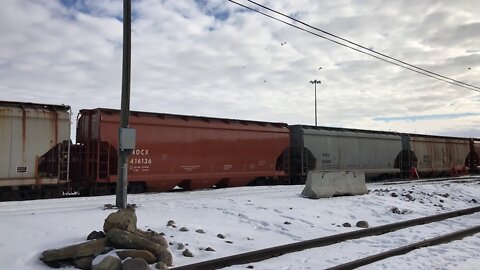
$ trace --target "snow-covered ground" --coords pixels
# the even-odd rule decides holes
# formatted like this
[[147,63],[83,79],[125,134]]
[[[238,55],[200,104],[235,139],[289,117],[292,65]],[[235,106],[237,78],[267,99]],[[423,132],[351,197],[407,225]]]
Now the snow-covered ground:
[[[354,226],[360,220],[367,221],[371,227],[443,212],[478,206],[480,201],[480,177],[477,181],[461,183],[445,182],[440,183],[368,184],[368,195],[312,200],[300,197],[303,186],[250,187],[187,192],[128,195],[129,203],[137,204],[138,227],[165,233],[176,266],[263,248],[360,229]],[[82,242],[92,230],[101,230],[106,216],[114,210],[104,210],[104,205],[116,201],[114,196],[75,198],[0,203],[0,269],[50,269],[38,259],[40,254],[44,250]],[[250,265],[257,269],[322,269],[428,238],[480,224],[480,213],[401,230],[384,235],[349,241],[331,246],[312,249],[286,255]],[[363,269],[480,269],[480,234],[451,243],[420,249],[404,255],[391,258],[363,267]],[[194,254],[193,258],[184,257],[182,253],[187,248]],[[165,226],[169,220],[175,220],[176,228]],[[226,269],[246,269],[247,265],[229,267]],[[179,242],[185,246],[182,250],[177,249]],[[353,227],[342,227],[347,221]],[[181,227],[189,228],[186,232],[179,231]],[[205,233],[197,233],[196,229],[203,229]],[[216,251],[205,251],[208,246]],[[226,239],[218,238],[221,233]]]

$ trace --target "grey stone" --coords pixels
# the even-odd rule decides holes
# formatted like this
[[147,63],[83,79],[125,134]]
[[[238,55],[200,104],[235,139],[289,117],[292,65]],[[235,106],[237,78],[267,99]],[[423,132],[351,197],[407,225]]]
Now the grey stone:
[[155,268],[161,270],[168,270],[168,266],[164,263],[162,262],[158,262],[157,264],[156,262]]
[[87,240],[89,240],[100,239],[105,238],[105,233],[102,231],[93,231],[87,236]]
[[285,221],[284,224],[286,225],[290,225],[292,223],[288,221]]
[[144,259],[147,263],[152,264],[156,262],[157,261],[157,257],[153,254],[150,252],[146,250],[142,250],[130,249],[131,250],[126,250],[116,251],[116,254],[123,260],[129,257],[132,258],[140,258]]
[[127,208],[125,209],[121,209],[116,212],[110,214],[105,220],[103,228],[107,234],[111,229],[115,228],[131,232],[135,231],[137,228],[137,219],[134,208]]
[[139,229],[135,229],[134,233],[143,237],[162,246],[166,248],[168,247],[167,241],[166,240],[161,234],[151,230],[147,231],[143,231]]
[[179,231],[184,232],[190,231],[187,229],[189,228],[184,227],[181,227],[179,230]]
[[108,243],[115,247],[119,248],[130,249],[138,249],[150,251],[152,253],[156,256],[166,250],[165,247],[162,246],[143,237],[139,235],[122,230],[115,228],[113,228],[106,234]]
[[164,262],[166,265],[171,266],[173,263],[173,259],[172,255],[167,249],[163,249],[158,255],[157,253],[158,261]]
[[174,220],[170,220],[167,222],[167,226],[171,226],[175,225],[175,221]]
[[225,236],[221,234],[217,234],[217,237],[221,239],[225,239],[226,237]]
[[104,210],[110,209],[114,209],[116,207],[112,204],[105,204],[104,206]]
[[86,256],[88,257],[84,257],[78,258],[73,261],[73,265],[78,268],[84,270],[90,270],[92,267],[92,262],[94,258],[94,256]]
[[343,223],[342,226],[345,227],[351,227],[351,224],[347,222],[345,223]]
[[224,243],[233,244],[233,242],[229,240],[228,240],[226,241],[224,241],[226,242]]
[[106,256],[102,261],[97,264],[92,266],[92,270],[121,270],[122,268],[122,263],[120,259],[116,257],[110,256]]
[[197,229],[195,232],[202,234],[205,234],[205,231],[202,229]]
[[356,227],[363,228],[369,228],[369,225],[367,221],[365,221],[361,220],[363,221],[359,221],[356,223]]
[[97,240],[93,240],[78,244],[74,245],[67,246],[59,249],[47,250],[43,252],[40,258],[42,261],[47,262],[71,258],[85,257],[102,253],[105,249],[106,243],[106,239],[99,239]]
[[208,251],[215,252],[215,250],[213,248],[209,247],[208,247],[204,250]]
[[135,258],[131,259],[128,259],[124,261],[121,269],[124,270],[150,270],[150,268],[148,264],[144,259],[140,258]]
[[397,207],[392,207],[391,210],[392,213],[397,214],[402,214],[401,210]]
[[186,257],[194,257],[194,256],[189,249],[187,249],[183,251],[182,255]]
[[179,250],[181,250],[185,248],[184,244],[180,243],[178,243],[177,248]]

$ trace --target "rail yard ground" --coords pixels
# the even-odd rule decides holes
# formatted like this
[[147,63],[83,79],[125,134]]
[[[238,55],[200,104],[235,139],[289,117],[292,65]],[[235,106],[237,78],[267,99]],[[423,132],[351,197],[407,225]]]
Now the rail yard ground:
[[[129,195],[129,203],[137,204],[138,228],[163,232],[170,245],[175,267],[187,264],[289,243],[361,229],[355,226],[358,221],[366,221],[371,227],[480,205],[480,177],[465,177],[439,182],[378,183],[368,184],[369,193],[365,195],[312,200],[300,196],[303,186],[282,186],[248,187],[187,192]],[[115,196],[103,196],[0,203],[0,263],[2,269],[50,269],[39,260],[40,253],[44,250],[82,242],[91,231],[102,229],[104,218],[115,210],[105,209],[104,204],[114,203]],[[225,269],[306,269],[323,269],[394,248],[480,224],[480,212],[439,222],[413,227],[382,235],[359,239],[289,254],[257,263],[229,267]],[[478,269],[480,265],[480,235],[476,234],[450,243],[419,249],[406,254],[377,262],[363,267],[369,269]],[[194,257],[186,257],[182,254],[187,248]],[[176,228],[167,225],[168,220],[175,220]],[[189,231],[179,231],[183,226]],[[352,227],[344,227],[348,222]]]

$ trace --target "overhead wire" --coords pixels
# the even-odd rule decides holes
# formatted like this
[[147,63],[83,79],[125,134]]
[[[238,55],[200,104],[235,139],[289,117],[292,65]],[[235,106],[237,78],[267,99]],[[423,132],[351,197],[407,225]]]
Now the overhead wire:
[[341,46],[348,48],[377,59],[403,68],[419,74],[457,86],[473,91],[480,92],[480,87],[459,81],[424,69],[378,52],[356,43],[327,32],[317,28],[284,14],[250,0],[246,0],[252,3],[277,14],[284,16],[296,22],[300,23],[313,29],[334,37],[341,40],[370,52],[367,52],[341,42],[301,27],[280,19],[261,11],[232,0],[226,0],[232,3],[265,16],[272,19],[313,35],[327,40]]
[[442,75],[425,69],[408,63],[396,58],[390,56],[369,48],[357,43],[341,37],[324,30],[318,28],[299,20],[285,14],[281,12],[275,10],[251,0],[246,0],[249,2],[256,5],[275,13],[290,19],[301,24],[313,29],[351,44],[374,53],[380,55],[384,57],[398,62],[413,68],[415,68],[433,75],[446,79],[468,86],[475,88],[480,90],[480,87],[459,81]]

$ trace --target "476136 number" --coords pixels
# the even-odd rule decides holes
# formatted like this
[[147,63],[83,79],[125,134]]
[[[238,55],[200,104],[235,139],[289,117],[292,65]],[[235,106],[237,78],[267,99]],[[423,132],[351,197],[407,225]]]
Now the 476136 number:
[[129,163],[132,164],[151,164],[152,162],[151,158],[131,158]]

